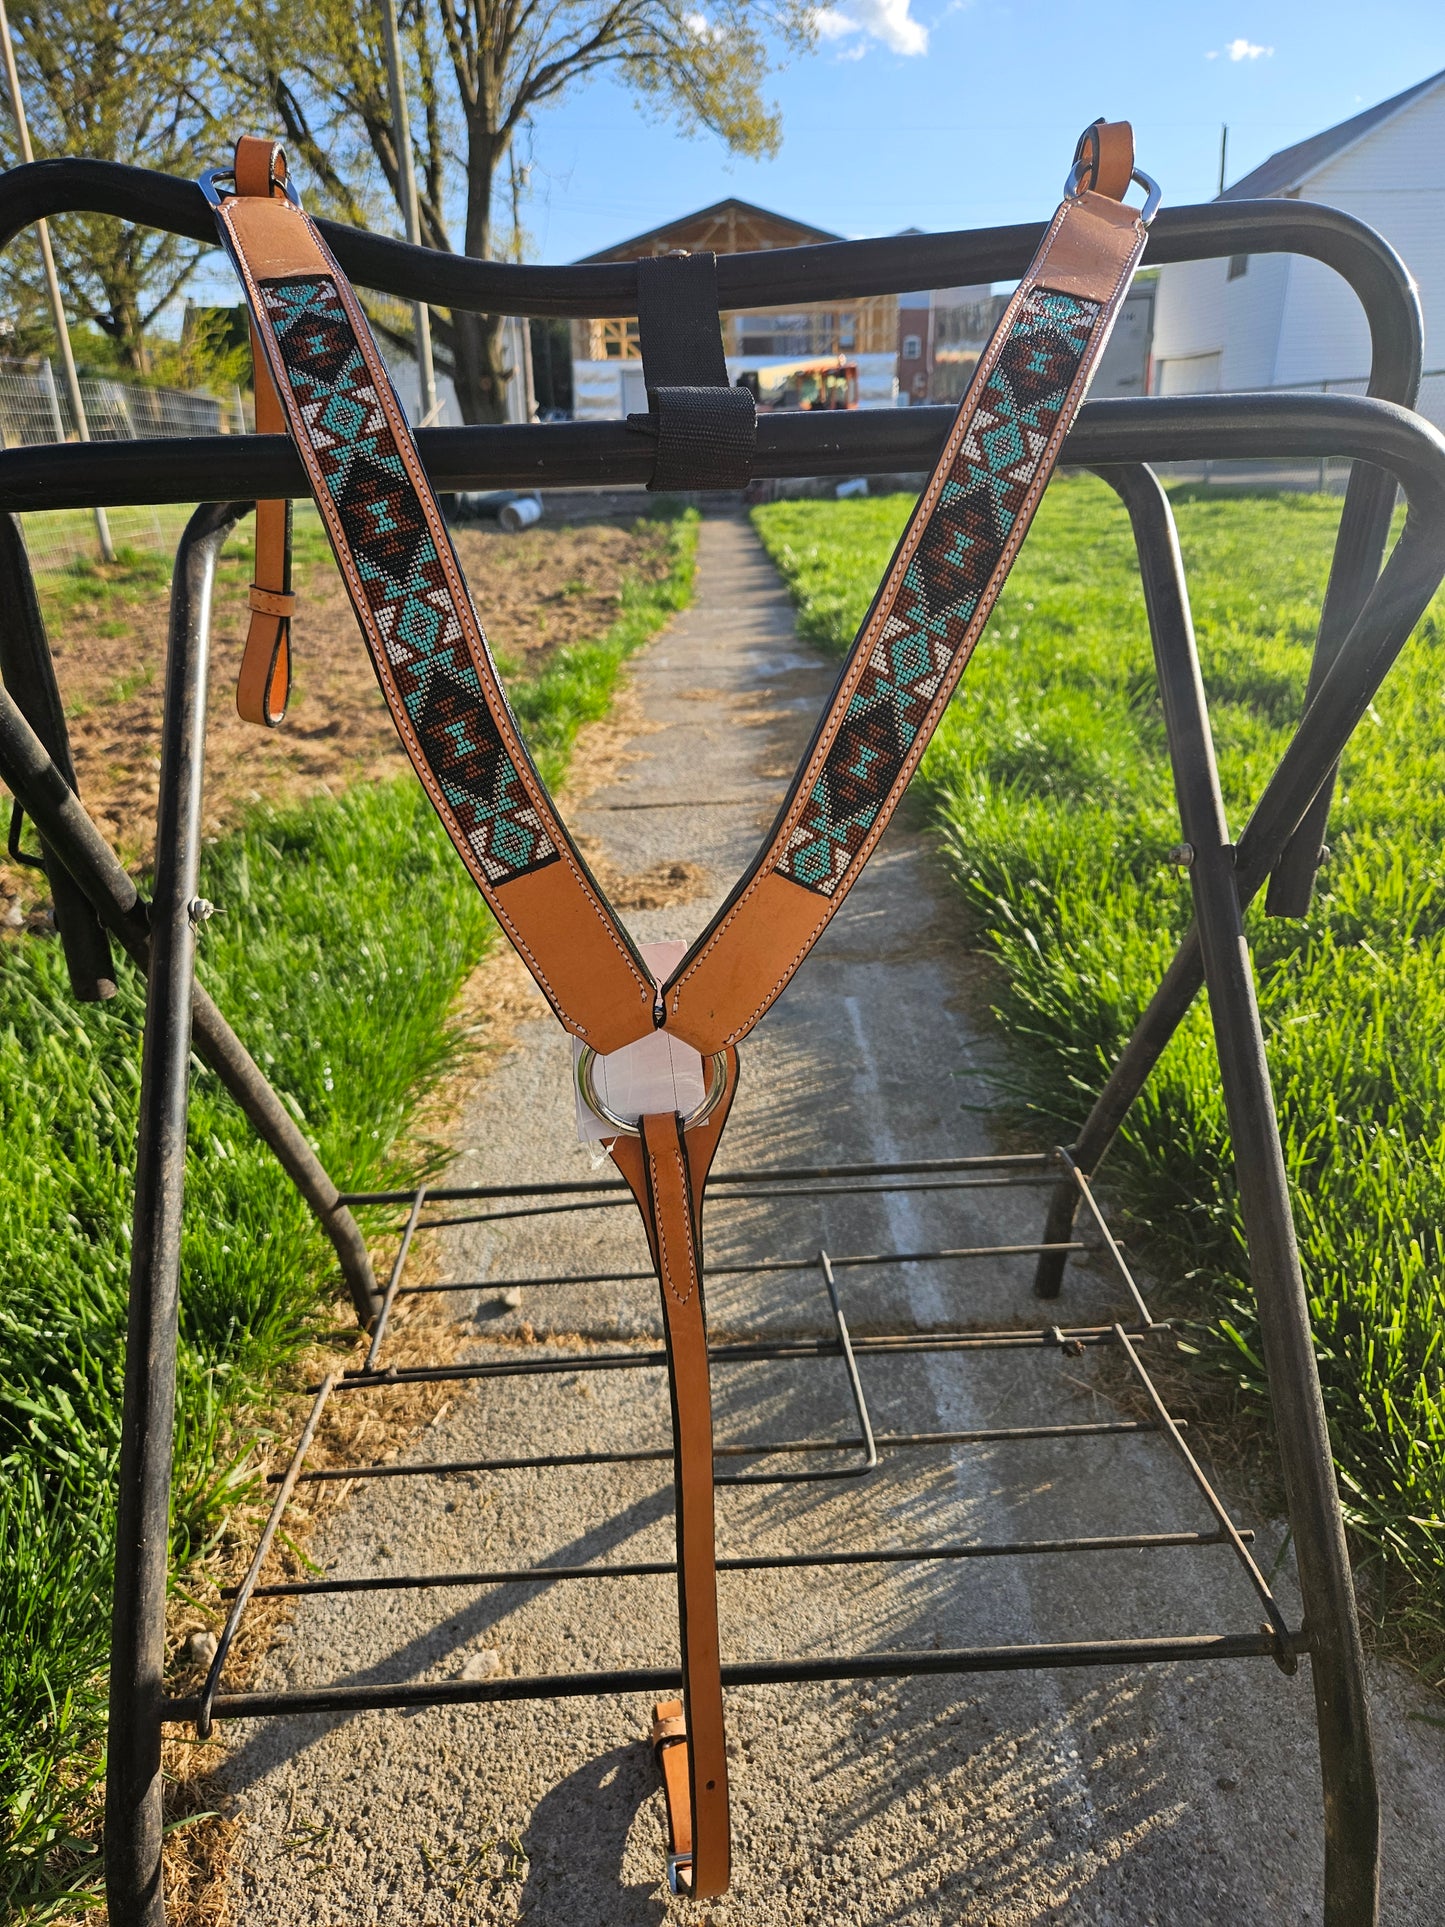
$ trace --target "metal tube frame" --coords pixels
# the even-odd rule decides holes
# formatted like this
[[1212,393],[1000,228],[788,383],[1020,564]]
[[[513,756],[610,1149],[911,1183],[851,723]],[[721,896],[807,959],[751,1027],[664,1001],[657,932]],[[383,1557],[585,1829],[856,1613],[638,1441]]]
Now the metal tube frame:
[[[1378,1909],[1379,1806],[1359,1624],[1256,992],[1199,662],[1182,559],[1168,499],[1154,474],[1136,467],[1108,477],[1128,510],[1144,566],[1145,591],[1183,835],[1193,854],[1189,872],[1262,1341],[1307,1625],[1324,1782],[1326,1920],[1337,1926],[1374,1919]],[[1330,675],[1345,666],[1337,654]],[[1135,1363],[1129,1339],[1119,1340]]]
[[[1372,334],[1371,400],[1288,396],[1089,404],[1068,443],[1067,460],[1107,469],[1130,510],[1146,587],[1187,840],[1195,844],[1196,923],[1071,1153],[1059,1159],[1053,1216],[1038,1250],[1041,1288],[1055,1291],[1081,1204],[1104,1226],[1087,1179],[1203,979],[1209,986],[1308,1619],[1293,1631],[1273,1611],[1263,1632],[726,1666],[725,1684],[1244,1656],[1311,1654],[1326,1792],[1326,1919],[1330,1927],[1376,1919],[1377,1807],[1354,1606],[1241,913],[1274,870],[1274,909],[1292,912],[1307,898],[1334,762],[1434,590],[1445,545],[1445,443],[1397,403],[1413,401],[1420,365],[1419,309],[1403,266],[1379,237],[1341,213],[1296,204],[1238,204],[1163,213],[1150,248],[1155,262],[1238,252],[1307,252],[1340,270],[1360,295]],[[194,891],[203,739],[207,606],[216,550],[235,510],[205,508],[193,518],[178,561],[169,649],[156,905],[152,917],[121,1483],[113,1674],[107,1882],[117,1927],[160,1927],[159,1740],[161,1720],[201,1716],[200,1697],[163,1702],[160,1674],[193,940],[188,911]],[[1227,845],[1178,554],[1164,499],[1143,460],[1330,454],[1350,457],[1352,469],[1302,723],[1239,842]],[[299,463],[283,437],[106,448],[23,450],[0,454],[0,509],[195,499],[219,465],[256,496],[302,493]],[[1268,1588],[1159,1399],[1135,1342],[1155,1327],[1106,1226],[1106,1253],[1127,1282],[1132,1324],[1035,1331],[912,1331],[848,1338],[836,1292],[834,1336],[714,1346],[718,1363],[843,1357],[862,1427],[856,1439],[777,1442],[779,1452],[871,1447],[857,1359],[939,1350],[1119,1346],[1216,1518],[1213,1533],[1125,1537],[1127,1545],[1228,1543],[1269,1611]],[[1017,275],[1040,237],[1035,225],[968,236],[910,237],[723,259],[718,272],[725,307]],[[547,271],[464,261],[337,228],[327,237],[355,278],[409,297],[503,313],[634,313],[637,277],[631,265]],[[646,481],[653,451],[621,424],[424,433],[422,451],[440,488],[509,480]],[[210,217],[194,185],[100,163],[60,160],[0,177],[0,238],[42,215],[84,207],[211,239]],[[0,773],[29,785],[23,805],[102,916],[133,952],[137,907],[63,777],[12,702],[0,701]],[[756,473],[821,473],[928,465],[951,411],[914,409],[899,417],[764,419]],[[213,1716],[673,1689],[673,1670],[272,1694],[214,1694]],[[498,1365],[380,1371],[380,1332],[365,1370],[334,1388],[359,1392],[401,1382],[499,1375]],[[980,1557],[1045,1550],[1043,1542],[1007,1547],[894,1548],[867,1558]],[[532,1370],[646,1368],[662,1357],[590,1355]],[[1377,582],[1397,481],[1411,501],[1405,531]],[[871,1451],[960,1442],[965,1435],[874,1437]],[[302,1472],[303,1449],[284,1476],[275,1519]]]
[[[1230,859],[1228,901],[1238,933],[1232,1000],[1222,995],[1216,1021],[1230,1104],[1266,1178],[1247,1201],[1247,1229],[1278,1371],[1271,1377],[1308,1615],[1305,1627],[1289,1629],[1242,1535],[1235,1529],[1164,1407],[1134,1342],[1154,1325],[1081,1167],[1065,1152],[1057,1157],[1076,1200],[1093,1216],[1139,1320],[1132,1333],[1123,1324],[1074,1330],[905,1332],[865,1336],[848,1346],[842,1337],[716,1345],[711,1354],[720,1365],[845,1354],[861,1401],[855,1357],[1047,1344],[1068,1351],[1111,1342],[1121,1347],[1165,1430],[1216,1517],[1214,1535],[1165,1535],[1160,1544],[1229,1543],[1267,1612],[1264,1634],[1223,1636],[1233,1653],[1269,1656],[1291,1668],[1301,1650],[1311,1653],[1326,1795],[1326,1918],[1331,1927],[1375,1917],[1378,1874],[1378,1813],[1357,1622],[1297,1262],[1278,1140],[1234,885],[1233,852],[1223,838],[1222,819],[1217,845]],[[1339,656],[1326,688],[1266,792],[1297,806],[1285,836],[1309,800],[1308,772],[1365,707],[1433,587],[1437,570],[1425,561],[1421,530],[1408,524],[1398,551]],[[1163,493],[1146,469],[1110,476],[1131,510],[1170,727],[1170,745],[1188,835],[1202,794],[1218,799],[1201,684],[1195,711],[1185,713],[1178,695],[1180,674],[1198,679],[1179,558]],[[224,1694],[216,1671],[201,1702],[171,1702],[165,1717],[234,1717],[249,1712],[421,1703],[430,1689],[336,1687],[273,1696]],[[602,1369],[656,1369],[666,1354],[598,1354],[518,1364],[512,1362],[382,1371],[375,1343],[365,1369],[336,1388],[357,1391],[402,1383]],[[959,1671],[1006,1666],[1121,1662],[1183,1651],[1178,1642],[1108,1641],[1087,1646],[951,1655]],[[974,1163],[967,1173],[901,1173],[895,1182],[954,1186],[999,1179],[1047,1182],[1046,1166],[985,1169]],[[552,1576],[546,1566],[514,1573],[402,1576],[405,1586],[543,1581]],[[1020,1548],[896,1548],[859,1559],[1004,1556]],[[377,1589],[398,1582],[391,1577],[295,1583],[286,1592]],[[775,1174],[739,1172],[720,1195],[743,1201],[766,1187]],[[559,1578],[641,1576],[655,1561],[625,1566],[566,1569]],[[910,1670],[901,1655],[830,1663],[855,1677],[859,1667]],[[1445,495],[1437,483],[1433,501],[1425,489],[1425,534],[1439,534]],[[566,1677],[526,1683],[538,1697],[577,1690]],[[301,1475],[300,1451],[285,1476],[273,1521]],[[259,1558],[227,1628],[231,1635],[260,1572]],[[806,1196],[830,1188],[799,1172],[792,1188]],[[408,1234],[420,1225],[424,1193],[409,1198]],[[826,1448],[832,1441],[784,1441],[784,1449]],[[615,1690],[611,1675],[597,1675],[591,1690]],[[552,1211],[578,1208],[554,1191]],[[400,1264],[389,1281],[389,1299],[401,1289]],[[606,1209],[613,1199],[593,1194],[586,1203]],[[1214,932],[1222,907],[1208,898]],[[777,1664],[776,1676],[798,1677],[796,1669]]]
[[118,1499],[115,1594],[112,1627],[105,1841],[107,1891],[112,1918],[128,1927],[161,1927],[165,1914],[161,1875],[162,1808],[161,1731],[181,1233],[185,1165],[195,931],[190,913],[199,871],[210,604],[217,555],[236,515],[228,506],[204,505],[190,519],[172,589],[162,740],[156,866],[142,1066]]
[[[112,1780],[112,1903],[120,1919],[145,1920],[150,1927],[162,1917],[158,1883],[159,1817],[158,1745],[159,1719],[178,1709],[153,1707],[159,1676],[158,1667],[149,1671],[139,1662],[130,1671],[117,1664],[116,1673],[121,1682],[117,1689],[116,1728],[113,1738],[117,1767]],[[156,1384],[144,1386],[128,1400],[128,1439],[145,1464],[127,1467],[122,1491],[127,1498],[137,1490],[148,1495],[153,1511],[158,1477],[164,1494],[169,1458],[169,1399],[173,1396],[175,1275],[168,1282],[157,1275],[170,1262],[178,1263],[178,1244],[172,1258],[166,1240],[179,1233],[174,1197],[167,1195],[161,1202],[171,1208],[169,1217],[161,1210],[162,1223],[150,1239],[137,1238],[142,1287],[133,1294],[133,1317],[138,1325],[149,1322],[137,1314],[149,1305],[150,1322],[161,1338],[159,1347],[138,1332],[133,1340],[132,1355],[153,1366],[158,1352],[170,1354],[170,1380],[163,1370]],[[117,1591],[117,1658],[145,1646],[154,1647],[159,1633],[163,1643],[164,1546],[159,1553],[160,1615],[153,1610],[148,1619],[132,1610],[138,1602],[155,1604],[157,1573],[154,1540],[135,1530],[138,1523],[125,1516],[121,1527],[123,1538],[144,1556],[136,1562],[147,1570],[123,1573]],[[896,1353],[923,1350],[984,1348],[996,1345],[1057,1344],[1070,1350],[1125,1337],[1120,1328],[1092,1328],[1066,1333],[1056,1327],[1046,1334],[1005,1333],[891,1334],[857,1340],[858,1351]],[[1185,1649],[1178,1644],[1116,1640],[1086,1647],[1040,1649],[1032,1664],[1104,1663],[1179,1653]],[[194,651],[174,647],[178,637],[189,641],[187,621],[173,623],[172,660],[168,674],[168,749],[177,729],[170,716],[188,700],[194,708]],[[719,1362],[807,1357],[843,1350],[839,1342],[821,1341],[719,1346],[714,1350]],[[1272,1616],[1268,1643],[1251,1642],[1228,1650],[1255,1653],[1272,1652],[1276,1659],[1302,1645],[1314,1650],[1315,1632],[1293,1634]],[[1340,1829],[1336,1826],[1330,1836],[1333,1856],[1332,1891],[1340,1888],[1340,1865],[1351,1876],[1351,1915],[1331,1909],[1331,1918],[1362,1918],[1357,1906],[1361,1884],[1359,1869],[1361,1857],[1357,1841],[1353,1857],[1347,1852],[1343,1861],[1335,1837]],[[369,1373],[348,1382],[353,1387],[426,1378],[495,1375],[497,1368],[464,1367],[394,1374]],[[147,1121],[154,1110],[161,1121],[156,1127],[158,1138],[163,1138],[167,1100],[173,1110],[176,1099],[174,1085],[155,1082],[159,1074],[153,1071],[147,1102]],[[194,890],[194,863],[187,872],[185,860],[186,836],[176,838],[179,853],[167,884],[170,896],[157,899],[174,905],[177,900],[173,877],[185,876],[190,887],[179,901],[186,907]],[[183,823],[185,793],[198,790],[199,767],[193,782],[168,780],[166,794],[172,799],[167,818],[167,831],[175,828],[169,817]],[[960,1669],[979,1670],[995,1662],[976,1652],[954,1656]],[[898,1655],[873,1660],[837,1663],[855,1668],[881,1665],[894,1672],[904,1664]],[[207,1710],[224,1716],[235,1712],[246,1696],[225,1696],[219,1706],[212,1701]],[[191,946],[188,914],[180,948],[184,976],[189,974]],[[146,1189],[138,1194],[138,1215],[155,1216],[159,1208]],[[177,586],[189,583],[195,567],[195,555],[184,555]],[[588,1368],[622,1367],[623,1360],[594,1355],[586,1361]],[[1335,1800],[1327,1806],[1337,1820],[1341,1813],[1358,1813],[1358,1805]],[[1012,1651],[998,1657],[997,1663],[1009,1666],[1030,1663],[1020,1652]],[[170,1003],[163,1007],[169,1031],[149,1034],[174,1035],[174,984]],[[571,1691],[571,1685],[559,1682],[534,1682],[538,1691]],[[1082,1173],[1072,1173],[1076,1195],[1082,1199],[1088,1187]],[[743,1181],[746,1174],[737,1174],[739,1182],[731,1194],[744,1199],[750,1194]],[[1356,1739],[1363,1737],[1366,1770],[1368,1766],[1367,1726],[1360,1725]],[[188,617],[195,598],[180,596],[178,605]],[[550,1363],[545,1369],[577,1369],[583,1360],[562,1364]],[[1373,1859],[1366,1853],[1368,1863],[1363,1878],[1367,1884],[1373,1880]],[[1393,650],[1374,649],[1376,663],[1383,656],[1386,667]],[[423,1199],[413,1200],[412,1225],[418,1220]],[[184,1129],[184,1085],[181,1095],[181,1141],[183,1157]],[[148,1272],[143,1267],[148,1251],[159,1261]],[[630,1366],[653,1362],[635,1355],[625,1362]],[[174,749],[167,758],[167,771],[176,767]],[[205,587],[209,588],[209,566],[213,566],[214,536],[210,563],[206,570]],[[1328,1715],[1333,1701],[1321,1694],[1325,1701],[1322,1712]],[[307,1705],[318,1704],[315,1694],[302,1696]],[[139,1409],[145,1408],[146,1419],[136,1424]],[[1330,1759],[1326,1750],[1326,1778],[1330,1780]],[[1150,575],[1148,554],[1143,557],[1147,579]],[[1348,1568],[1342,1567],[1348,1600]],[[799,1190],[815,1191],[816,1185],[798,1185]],[[399,1270],[392,1280],[393,1292],[399,1284]],[[1233,1541],[1237,1554],[1242,1550],[1242,1540]],[[212,516],[224,519],[225,511],[211,511]],[[1322,1745],[1328,1745],[1322,1718]],[[1151,614],[1157,606],[1157,596],[1151,600]],[[751,1174],[754,1187],[762,1174]],[[169,1063],[175,1063],[174,1040]],[[183,1073],[186,1052],[179,1055]],[[288,1704],[287,1710],[299,1710],[299,1704]],[[394,1703],[394,1696],[376,1703]],[[199,746],[192,751],[199,763]],[[1131,1296],[1138,1297],[1131,1280]],[[1137,1353],[1131,1357],[1138,1369]],[[1024,1175],[1011,1170],[1007,1176]],[[149,1739],[147,1746],[135,1742]],[[293,1470],[299,1473],[299,1458]],[[153,1023],[163,1020],[153,1015]]]
[[[1150,261],[1158,264],[1246,252],[1311,255],[1343,276],[1359,298],[1371,332],[1368,396],[1413,406],[1423,361],[1423,326],[1417,290],[1402,259],[1376,231],[1338,209],[1274,200],[1162,209],[1151,228]],[[887,238],[720,257],[718,267],[719,302],[727,309],[1017,278],[1037,248],[1044,224],[1031,223],[972,232]],[[560,269],[478,261],[402,243],[324,221],[320,227],[345,271],[364,285],[433,305],[524,316],[635,315],[638,303],[636,267],[628,262]],[[0,177],[0,248],[28,223],[77,209],[109,213],[205,241],[215,240],[210,210],[196,182],[108,163],[67,157],[29,165]],[[1352,468],[1311,668],[1308,697],[1322,681],[1378,572],[1387,541],[1394,491],[1381,471],[1358,463]],[[1330,771],[1309,814],[1282,854],[1269,906],[1277,914],[1304,915],[1313,889],[1334,782]],[[854,468],[863,452],[856,428],[843,437],[814,436],[818,454],[835,453],[840,439],[852,445]],[[560,446],[554,437],[545,474],[558,482]],[[650,474],[651,454],[642,450],[640,481]],[[182,500],[209,492],[200,478]],[[535,464],[523,479],[536,482],[544,472]],[[542,452],[529,434],[526,456]]]
[[[36,724],[48,721],[50,742],[43,741],[14,694],[0,680],[0,778],[41,836],[73,984],[79,968],[94,982],[106,929],[116,937],[143,975],[150,970],[152,910],[87,813],[77,795],[59,693],[49,718],[32,715]],[[202,986],[193,981],[193,1045],[199,1058],[215,1073],[298,1190],[330,1240],[357,1317],[368,1328],[377,1312],[379,1296],[364,1238],[350,1208],[290,1113]],[[31,695],[48,696],[53,674],[29,565],[21,540],[4,540],[0,530],[0,603],[24,625],[26,610],[33,610],[34,668],[52,673],[34,675]],[[233,504],[228,511],[233,521],[251,505]],[[75,915],[81,906],[95,922],[92,927]]]
[[[1409,512],[1399,542],[1317,689],[1295,735],[1250,816],[1233,855],[1233,886],[1242,910],[1248,908],[1288,848],[1325,782],[1331,782],[1339,757],[1429,601],[1430,568],[1445,552],[1439,484],[1415,476],[1414,488],[1397,467],[1396,476],[1406,483]],[[1124,1048],[1072,1146],[1073,1160],[1087,1173],[1094,1172],[1107,1153],[1134,1102],[1205,981],[1204,955],[1197,916]],[[1051,1201],[1042,1238],[1046,1246],[1063,1246],[1071,1239],[1078,1197],[1060,1184]],[[1045,1251],[1036,1272],[1036,1289],[1042,1298],[1055,1298],[1061,1287],[1065,1259],[1058,1251]],[[1441,439],[1421,422],[1417,427],[1437,444]],[[1206,434],[1202,438],[1209,453],[1219,444]]]

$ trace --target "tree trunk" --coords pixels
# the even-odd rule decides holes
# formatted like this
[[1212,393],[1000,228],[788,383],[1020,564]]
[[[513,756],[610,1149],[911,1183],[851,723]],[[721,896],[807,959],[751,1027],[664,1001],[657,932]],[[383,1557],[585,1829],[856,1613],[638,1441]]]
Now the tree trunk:
[[[506,364],[502,339],[502,317],[452,311],[452,341],[455,386],[462,417],[467,424],[500,423],[506,421],[506,384],[511,371]],[[473,258],[489,258],[491,251],[491,204],[496,171],[505,155],[508,142],[489,127],[485,110],[468,117],[467,204],[464,251]]]
[[110,312],[121,363],[127,370],[143,377],[150,373],[150,361],[140,302],[134,289],[124,286],[107,290],[110,297]]
[[506,384],[510,374],[502,347],[502,317],[476,314],[453,309],[450,333],[456,393],[463,419],[466,424],[503,423],[506,419]]

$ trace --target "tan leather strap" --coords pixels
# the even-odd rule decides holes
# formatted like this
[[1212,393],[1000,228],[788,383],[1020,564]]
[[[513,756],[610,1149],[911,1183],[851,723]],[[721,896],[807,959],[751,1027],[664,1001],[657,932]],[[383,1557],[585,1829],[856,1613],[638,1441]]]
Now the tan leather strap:
[[1123,125],[1086,131],[1077,188],[1065,198],[977,368],[940,459],[913,514],[764,849],[664,986],[659,984],[591,878],[527,753],[480,630],[444,522],[360,306],[311,221],[274,187],[285,178],[274,151],[246,156],[245,178],[265,188],[215,201],[219,229],[244,284],[254,326],[400,735],[460,855],[567,1030],[604,1055],[661,1028],[729,1066],[724,1101],[692,1131],[674,1114],[641,1118],[639,1136],[613,1140],[612,1155],[640,1207],[659,1277],[672,1385],[684,1724],[659,1739],[676,1853],[692,1853],[683,1887],[698,1898],[723,1893],[728,1883],[728,1788],[721,1687],[714,1542],[711,1410],[700,1237],[702,1191],[736,1085],[736,1045],[771,1007],[848,893],[891,817],[984,628],[1059,456],[1145,244],[1145,223],[1120,201],[1132,173],[1132,144]]
[[[252,322],[399,735],[461,858],[565,1027],[601,1053],[618,1049],[653,1030],[659,989],[627,932],[607,906],[535,769],[496,672],[445,523],[362,309],[312,221],[287,195],[217,195],[217,227],[243,283]],[[270,160],[264,179],[285,179]],[[256,624],[283,620],[258,612]],[[261,580],[266,591],[290,586]]]
[[668,1866],[669,1883],[675,1891],[684,1891],[684,1876],[690,1892],[693,1858],[693,1842],[691,1800],[691,1778],[687,1742],[687,1724],[681,1699],[655,1703],[651,1740],[663,1782],[669,1843]]
[[[263,142],[242,171],[273,191],[217,200],[218,227],[241,275],[254,323],[401,736],[458,850],[567,1030],[606,1054],[661,1026],[707,1055],[739,1042],[772,1006],[853,885],[897,806],[994,606],[1072,425],[1146,240],[1144,221],[1111,193],[1084,186],[1066,196],[979,364],[928,487],[924,490],[766,845],[666,984],[659,987],[589,874],[532,764],[499,684],[439,510],[360,306],[311,221],[276,188],[285,166]],[[1123,193],[1133,142],[1122,122],[1085,130],[1081,173]]]
[[269,198],[278,190],[283,189],[287,180],[287,161],[281,143],[254,136],[241,136],[236,143],[233,161],[233,175],[236,193],[243,196]]
[[1122,202],[1134,174],[1134,148],[1132,128],[1128,122],[1110,123],[1101,118],[1084,131],[1076,150],[1075,160],[1084,167],[1080,187]]
[[712,1423],[700,1228],[703,1191],[737,1085],[737,1053],[728,1053],[726,1094],[703,1125],[684,1132],[681,1118],[671,1113],[640,1119],[640,1136],[614,1140],[611,1153],[641,1210],[659,1280],[669,1364],[674,1445],[679,1612],[683,1676],[682,1728],[670,1729],[660,1753],[668,1804],[671,1845],[670,1878],[675,1871],[676,1889],[701,1899],[722,1894],[728,1886],[730,1857],[729,1799],[716,1586]]
[[[244,721],[273,729],[284,719],[291,689],[291,627],[295,604],[291,578],[291,505],[289,501],[258,501],[255,513],[255,566],[249,598],[251,614],[236,691],[237,711]],[[234,164],[235,191],[241,196],[269,200],[286,182],[286,160],[281,145],[245,135],[236,144]],[[256,433],[285,434],[287,421],[253,322],[251,328]]]

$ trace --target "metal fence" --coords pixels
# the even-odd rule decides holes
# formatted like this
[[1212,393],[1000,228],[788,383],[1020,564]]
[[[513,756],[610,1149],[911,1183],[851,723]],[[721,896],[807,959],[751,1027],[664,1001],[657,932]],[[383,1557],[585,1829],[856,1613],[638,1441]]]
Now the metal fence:
[[[1208,460],[1160,465],[1168,480],[1226,487],[1282,488],[1343,494],[1353,463],[1342,459],[1323,458],[1308,462],[1251,462]],[[1422,373],[1415,411],[1438,427],[1445,428],[1445,368],[1427,368]],[[1270,385],[1268,393],[1366,395],[1369,377],[1363,376]]]
[[[244,433],[250,428],[250,413],[238,388],[228,399],[204,392],[136,385],[106,378],[83,377],[79,385],[91,440],[102,441]],[[50,361],[0,362],[0,448],[77,440],[78,431],[65,389]],[[22,518],[34,568],[44,570],[95,562],[100,554],[93,518],[65,511],[53,514],[33,513]],[[170,549],[176,536],[176,516],[144,508],[122,508],[109,511],[110,530],[116,546],[148,551]]]

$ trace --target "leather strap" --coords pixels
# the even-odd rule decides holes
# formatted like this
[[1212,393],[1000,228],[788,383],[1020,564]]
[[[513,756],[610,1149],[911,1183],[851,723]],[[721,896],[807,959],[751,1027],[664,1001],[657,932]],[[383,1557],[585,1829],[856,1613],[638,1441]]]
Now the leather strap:
[[674,1113],[641,1118],[639,1137],[614,1140],[611,1154],[640,1208],[658,1276],[668,1351],[673,1430],[679,1612],[685,1718],[659,1756],[663,1768],[671,1839],[670,1872],[679,1891],[701,1899],[726,1892],[730,1865],[729,1795],[716,1586],[712,1423],[700,1227],[702,1195],[736,1089],[737,1056],[729,1052],[725,1096],[705,1123],[688,1132]]
[[[661,1025],[707,1054],[739,1042],[770,1008],[848,893],[900,800],[992,610],[1073,422],[1147,237],[1141,218],[1111,195],[1085,187],[1064,200],[988,347],[767,844],[665,986],[659,987],[593,881],[532,764],[503,694],[439,510],[359,304],[314,226],[287,198],[236,195],[218,203],[218,226],[244,283],[251,314],[402,739],[462,857],[566,1029],[606,1054]],[[1084,136],[1108,185],[1120,185],[1124,133],[1095,127]],[[272,155],[264,179],[279,178]]]
[[217,226],[244,286],[252,322],[399,735],[459,854],[565,1028],[602,1053],[614,1051],[652,1030],[659,989],[625,929],[606,904],[530,759],[478,623],[447,528],[361,307],[313,223],[289,198],[236,195],[216,205]]
[[687,1743],[687,1727],[683,1701],[676,1699],[655,1703],[651,1741],[663,1782],[669,1841],[669,1883],[675,1891],[683,1890],[684,1872],[690,1892],[693,1855],[691,1799],[691,1776]]
[[711,1412],[700,1227],[703,1190],[737,1082],[736,1044],[769,1009],[846,897],[898,803],[991,613],[1075,417],[1147,238],[1143,221],[1120,201],[1134,169],[1128,127],[1097,125],[1080,142],[1080,186],[1066,197],[980,362],[933,475],[913,514],[766,843],[708,928],[661,986],[595,885],[526,752],[472,607],[450,539],[359,304],[310,220],[270,187],[285,174],[273,151],[247,156],[244,176],[267,187],[217,202],[218,227],[244,284],[254,326],[401,738],[459,853],[566,1029],[605,1055],[661,1028],[728,1064],[724,1100],[691,1131],[676,1114],[639,1119],[639,1136],[613,1139],[610,1150],[642,1213],[660,1284],[672,1388],[684,1718],[659,1706],[661,1758],[682,1888],[700,1899],[727,1889],[728,1787],[721,1691],[714,1541]]
[[980,361],[928,486],[921,495],[764,848],[665,986],[665,1028],[706,1054],[740,1041],[772,1006],[850,891],[903,795],[981,635],[1038,506],[1142,253],[1147,231],[1136,213],[1116,199],[1087,189],[1063,202]]
[[1121,202],[1129,187],[1134,173],[1134,145],[1131,125],[1127,122],[1109,123],[1101,118],[1084,131],[1076,148],[1075,161],[1084,167],[1080,186]]
[[[291,626],[295,605],[291,576],[291,505],[289,501],[258,501],[255,514],[255,568],[249,598],[251,614],[236,691],[237,710],[242,720],[271,729],[284,720],[291,689]],[[233,168],[237,195],[268,200],[286,181],[286,160],[280,144],[245,135],[236,144]],[[286,419],[253,322],[250,327],[257,434],[286,433]]]

